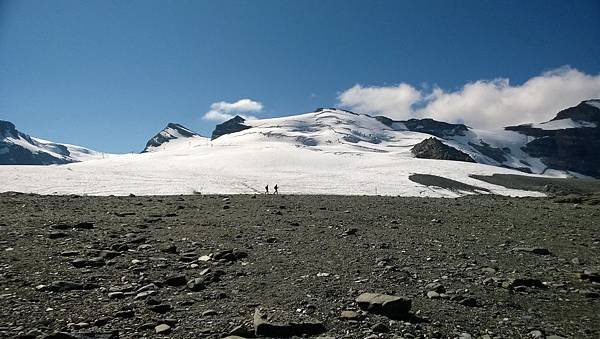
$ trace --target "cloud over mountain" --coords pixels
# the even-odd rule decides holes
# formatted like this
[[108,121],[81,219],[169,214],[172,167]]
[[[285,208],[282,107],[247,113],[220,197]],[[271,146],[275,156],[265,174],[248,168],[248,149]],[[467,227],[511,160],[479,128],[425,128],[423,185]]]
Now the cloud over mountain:
[[520,85],[512,85],[507,77],[490,80],[480,80],[468,83],[458,90],[448,91],[436,86],[429,90],[402,83],[396,86],[381,87],[356,85],[342,92],[338,97],[339,105],[362,113],[379,114],[398,119],[431,117],[437,120],[453,122],[464,122],[471,126],[481,128],[491,128],[530,122],[538,122],[550,120],[560,110],[578,103],[583,100],[600,97],[600,75],[589,75],[571,67],[565,66],[531,78]]
[[241,99],[233,103],[222,101],[211,104],[209,111],[204,114],[203,119],[213,121],[222,122],[231,119],[236,115],[240,115],[246,119],[250,119],[255,118],[247,113],[258,113],[262,111],[263,107],[262,103],[249,99]]

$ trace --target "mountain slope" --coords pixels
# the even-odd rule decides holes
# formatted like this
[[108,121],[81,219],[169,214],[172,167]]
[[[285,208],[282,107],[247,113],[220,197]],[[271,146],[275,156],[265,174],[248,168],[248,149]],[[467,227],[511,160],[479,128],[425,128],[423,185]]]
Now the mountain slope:
[[[220,194],[235,193],[262,193],[264,186],[278,184],[281,193],[328,194],[374,194],[414,196],[454,197],[474,192],[422,185],[410,180],[410,174],[427,174],[446,178],[480,188],[485,192],[508,195],[540,195],[539,193],[508,189],[471,178],[472,174],[489,175],[495,173],[515,174],[514,170],[484,164],[414,158],[410,150],[415,145],[432,136],[425,133],[393,129],[370,116],[334,109],[325,109],[315,112],[280,118],[244,121],[245,130],[222,135],[211,141],[188,142],[190,138],[171,139],[152,152],[125,155],[108,159],[43,169],[8,166],[0,167],[0,175],[12,179],[0,182],[0,191],[18,191],[42,193],[69,193],[103,195],[116,194],[190,194],[195,192]],[[33,179],[43,173],[46,180],[40,183]]]
[[538,158],[547,168],[575,172],[600,179],[600,100],[587,100],[575,106],[561,111],[550,121],[538,124],[530,124],[507,127],[506,130],[518,132],[526,138],[526,143],[521,149],[532,157]]
[[[571,169],[549,168],[548,159],[529,150],[533,141],[546,139],[528,132],[541,130],[533,125],[513,130],[509,128],[492,131],[474,129],[464,125],[439,122],[429,119],[398,121],[335,109],[320,109],[314,112],[279,118],[252,120],[235,119],[222,125],[235,128],[220,128],[217,137],[212,140],[198,135],[180,125],[171,124],[152,139],[145,153],[124,155],[107,159],[42,169],[13,166],[0,166],[0,176],[10,179],[0,182],[0,191],[18,191],[42,193],[71,193],[100,195],[117,194],[190,194],[195,192],[208,193],[261,193],[266,184],[279,186],[281,193],[327,194],[377,194],[411,196],[453,197],[475,193],[471,190],[464,191],[459,187],[479,187],[478,192],[509,195],[539,195],[539,193],[509,189],[475,179],[471,175],[516,174],[524,172],[564,177],[574,174]],[[438,145],[444,155],[449,152],[447,146],[466,155],[477,163],[415,158],[410,149],[434,135],[444,146]],[[444,187],[422,185],[410,179],[415,173],[427,178],[434,176],[463,184]],[[553,121],[571,119],[579,123],[568,128],[543,130],[542,135],[561,133],[572,130],[577,132],[593,130],[589,124],[573,117],[565,117]],[[48,178],[42,182],[35,179],[41,176]]]
[[142,153],[159,151],[175,147],[179,147],[194,144],[209,142],[209,139],[200,135],[185,127],[179,124],[173,123],[169,123],[166,127],[150,139],[147,143]]
[[102,158],[103,154],[83,147],[67,144],[56,143],[32,137],[17,130],[13,123],[6,121],[0,120],[0,165],[39,165],[62,164]]

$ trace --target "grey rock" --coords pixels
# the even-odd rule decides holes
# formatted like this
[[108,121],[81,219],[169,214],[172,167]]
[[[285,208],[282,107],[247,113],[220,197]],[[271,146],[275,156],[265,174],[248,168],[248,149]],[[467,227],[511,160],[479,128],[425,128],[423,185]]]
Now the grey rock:
[[172,306],[168,304],[159,304],[157,305],[153,305],[148,307],[148,309],[154,312],[162,314],[169,312],[172,308]]
[[175,275],[177,276],[172,276],[165,279],[164,282],[165,285],[174,286],[182,286],[186,285],[188,281],[185,276],[186,275]]
[[427,293],[427,297],[431,299],[438,299],[440,298],[440,294],[438,292],[434,291],[428,291]]
[[125,294],[122,292],[112,292],[107,294],[110,299],[121,299],[125,297]]
[[516,247],[518,248],[514,248],[513,251],[518,252],[526,252],[535,254],[540,255],[550,255],[551,253],[548,249],[544,248],[536,247]]
[[325,327],[322,323],[317,321],[311,322],[294,323],[276,324],[268,322],[265,315],[264,315],[257,309],[254,315],[254,322],[255,335],[259,336],[274,337],[287,337],[311,335],[316,335],[326,331]]
[[389,327],[386,325],[382,323],[378,323],[371,327],[371,329],[372,331],[378,333],[385,333],[389,332]]
[[155,327],[155,333],[158,334],[167,334],[171,332],[171,326],[170,326],[167,324],[160,324]]
[[413,302],[408,298],[375,293],[362,293],[356,300],[358,306],[362,309],[372,313],[381,314],[393,319],[398,319],[405,318],[409,313]]
[[63,292],[77,290],[88,290],[100,287],[95,284],[84,283],[80,283],[68,281],[55,281],[43,289],[54,292]]

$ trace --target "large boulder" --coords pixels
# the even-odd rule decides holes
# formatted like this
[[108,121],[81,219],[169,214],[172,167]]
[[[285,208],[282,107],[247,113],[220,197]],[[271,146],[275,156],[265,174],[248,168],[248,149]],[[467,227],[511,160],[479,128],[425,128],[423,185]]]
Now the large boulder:
[[414,146],[411,151],[416,158],[447,160],[470,162],[475,162],[469,155],[443,143],[435,138],[431,137],[422,141]]
[[376,293],[363,293],[357,297],[356,302],[360,308],[371,313],[380,314],[388,317],[392,319],[399,319],[406,318],[409,314],[413,302],[409,299],[404,297],[388,295]]

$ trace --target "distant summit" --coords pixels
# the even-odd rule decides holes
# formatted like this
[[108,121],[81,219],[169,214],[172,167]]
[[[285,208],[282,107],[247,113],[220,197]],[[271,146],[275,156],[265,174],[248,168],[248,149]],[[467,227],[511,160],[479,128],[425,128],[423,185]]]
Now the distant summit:
[[506,127],[506,130],[515,131],[525,135],[530,139],[521,149],[529,155],[539,159],[549,168],[580,173],[589,176],[600,178],[600,156],[598,156],[600,148],[600,100],[593,99],[582,102],[575,106],[560,111],[554,118],[547,122]]
[[200,138],[204,139],[206,138],[181,125],[176,123],[168,123],[166,127],[154,136],[147,142],[145,147],[142,153],[151,152],[157,149],[162,148],[167,144],[172,144],[177,141],[181,141],[190,138]]
[[237,115],[235,117],[220,124],[218,124],[212,134],[211,139],[213,140],[223,135],[228,134],[234,133],[248,129],[252,127],[250,126],[244,125],[245,119]]
[[14,124],[8,121],[0,120],[0,165],[40,165],[63,164],[103,157],[101,153],[82,147],[73,145],[56,143],[32,137],[17,130]]

